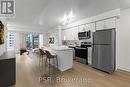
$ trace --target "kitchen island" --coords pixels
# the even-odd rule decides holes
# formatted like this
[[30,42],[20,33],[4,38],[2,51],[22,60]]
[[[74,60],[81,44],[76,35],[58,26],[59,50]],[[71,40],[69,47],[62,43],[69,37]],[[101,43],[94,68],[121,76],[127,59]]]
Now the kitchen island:
[[58,69],[62,71],[65,71],[72,68],[73,64],[73,51],[75,51],[71,48],[66,47],[62,46],[56,46],[54,47],[46,47],[45,49],[50,51],[52,54],[56,54],[58,59]]

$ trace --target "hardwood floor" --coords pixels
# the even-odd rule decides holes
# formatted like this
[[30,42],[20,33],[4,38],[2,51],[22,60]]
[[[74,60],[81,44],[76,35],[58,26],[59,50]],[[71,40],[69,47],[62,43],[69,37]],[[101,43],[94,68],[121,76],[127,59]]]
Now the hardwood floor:
[[118,70],[111,75],[100,71],[92,68],[89,66],[76,62],[74,62],[73,68],[69,70],[64,72],[59,72],[61,73],[57,75],[55,82],[48,82],[42,81],[44,82],[39,82],[39,76],[40,78],[43,74],[40,69],[39,66],[39,60],[37,56],[33,54],[30,54],[29,56],[25,54],[21,56],[18,53],[16,56],[16,83],[15,87],[130,87],[130,72],[122,71],[123,70]]

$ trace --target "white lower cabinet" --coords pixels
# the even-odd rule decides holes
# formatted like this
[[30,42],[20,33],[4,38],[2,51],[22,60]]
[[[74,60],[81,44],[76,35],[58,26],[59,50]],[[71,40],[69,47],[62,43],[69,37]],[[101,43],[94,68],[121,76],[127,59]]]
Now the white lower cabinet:
[[91,66],[92,62],[92,47],[88,47],[88,64],[90,64]]

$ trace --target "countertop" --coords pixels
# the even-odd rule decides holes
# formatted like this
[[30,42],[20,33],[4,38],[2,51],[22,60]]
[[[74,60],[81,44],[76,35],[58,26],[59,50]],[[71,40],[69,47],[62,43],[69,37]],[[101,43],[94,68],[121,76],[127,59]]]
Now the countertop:
[[72,48],[70,48],[66,46],[55,46],[51,47],[47,47],[47,49],[55,50],[59,51],[72,50],[74,49]]
[[6,51],[8,52],[4,52],[0,57],[0,60],[8,59],[15,58],[15,52],[13,51]]

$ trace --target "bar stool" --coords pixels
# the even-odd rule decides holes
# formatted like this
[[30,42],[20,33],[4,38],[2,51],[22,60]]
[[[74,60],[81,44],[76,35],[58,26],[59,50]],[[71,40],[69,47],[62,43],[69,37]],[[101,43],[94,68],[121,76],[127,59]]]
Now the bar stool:
[[[57,55],[54,55],[49,52],[50,51],[45,50],[46,54],[46,58],[45,65],[46,67],[46,63],[49,63],[49,77],[50,75],[50,68],[51,62],[50,62],[52,58],[53,62],[54,66],[55,66],[56,66],[57,70],[58,73],[58,60]],[[54,74],[55,72],[55,68],[53,68]],[[55,61],[56,61],[56,65],[55,65]]]
[[42,64],[42,70],[43,68],[43,64],[46,54],[43,49],[39,49],[40,56],[39,61],[39,68],[40,66],[40,61]]

